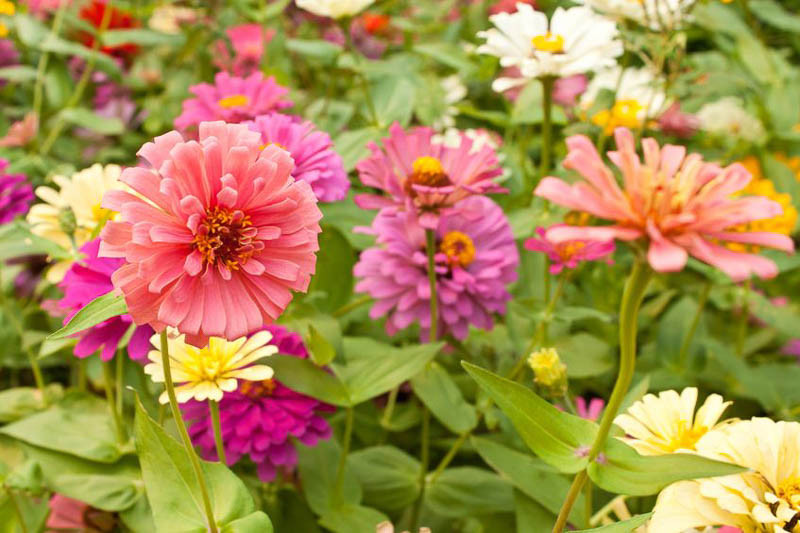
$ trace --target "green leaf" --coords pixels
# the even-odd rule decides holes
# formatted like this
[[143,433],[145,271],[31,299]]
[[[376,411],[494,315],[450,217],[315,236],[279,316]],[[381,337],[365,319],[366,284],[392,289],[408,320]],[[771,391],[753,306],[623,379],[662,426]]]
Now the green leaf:
[[529,448],[544,461],[562,472],[575,473],[586,467],[588,460],[582,450],[591,447],[597,432],[597,425],[579,417],[562,412],[538,396],[531,390],[517,383],[500,377],[486,370],[466,362],[461,364],[485,392],[486,391],[509,418]]
[[0,68],[0,79],[1,79],[16,83],[34,80],[36,77],[36,69],[27,65],[14,65],[16,66],[11,66]]
[[644,496],[658,493],[669,484],[677,481],[729,475],[740,473],[748,469],[732,464],[713,460],[697,455],[679,453],[657,456],[643,456],[616,438],[612,438],[607,443],[603,454],[587,468],[589,476],[599,487],[609,492],[634,496]]
[[517,525],[516,533],[551,533],[554,524],[557,517],[534,500],[521,491],[514,489],[515,516]]
[[320,524],[332,531],[336,533],[374,533],[376,530],[376,525],[380,523],[389,520],[386,515],[374,509],[358,505],[350,504],[346,504],[342,506],[332,509],[325,513],[320,518]]
[[565,307],[559,308],[553,319],[571,322],[583,320],[595,319],[605,323],[610,323],[613,321],[613,317],[607,313],[594,308],[577,306],[567,306]]
[[77,126],[88,129],[103,135],[119,135],[125,131],[125,127],[121,119],[114,117],[105,117],[85,108],[65,108],[58,114],[64,121]]
[[[511,115],[512,124],[537,124],[542,122],[544,117],[543,110],[543,92],[542,85],[537,79],[525,85],[515,102]],[[552,106],[552,122],[555,124],[566,124],[566,116],[563,110],[560,106]]]
[[417,89],[415,85],[404,76],[388,76],[381,79],[370,88],[375,109],[379,123],[385,126],[397,122],[404,126],[409,124],[415,104]]
[[419,480],[420,464],[415,458],[392,446],[377,446],[356,451],[348,456],[348,464],[358,480],[364,492],[364,502],[374,507],[391,511],[399,511],[415,501],[419,492]]
[[765,45],[756,38],[750,35],[742,35],[737,40],[737,50],[740,60],[755,79],[764,84],[776,84],[780,83],[780,78],[773,64],[769,51]]
[[175,46],[181,46],[185,41],[185,36],[182,34],[167,34],[143,28],[130,29],[110,30],[104,32],[101,39],[104,45],[109,46],[117,46],[125,44],[134,44],[146,47],[150,47],[162,45]]
[[332,312],[348,302],[352,294],[354,281],[352,272],[356,259],[356,255],[351,247],[349,242],[336,227],[324,224],[319,240],[320,252],[317,259],[316,272],[312,279],[308,292],[320,298],[314,302],[319,309],[325,312]]
[[313,325],[309,325],[309,335],[306,340],[306,344],[312,360],[318,366],[324,366],[330,363],[335,358],[336,352],[334,348],[325,338]]
[[341,450],[339,445],[333,438],[325,441],[320,441],[316,446],[310,447],[302,445],[297,446],[298,456],[298,467],[301,479],[314,481],[303,484],[303,492],[310,507],[317,515],[324,515],[333,509],[346,504],[357,505],[362,501],[362,489],[353,471],[349,467],[345,469],[342,499],[337,501],[336,488],[336,479]]
[[[39,389],[30,387],[19,387],[0,391],[0,423],[7,423],[15,421],[28,416],[38,411],[42,410],[43,406],[42,398]],[[63,389],[60,384],[54,383],[47,386],[46,391],[47,396],[50,401],[54,401],[63,396]]]
[[52,340],[64,338],[92,327],[110,318],[118,316],[127,313],[127,307],[123,296],[114,294],[113,291],[96,298],[90,302],[74,315],[66,325],[49,336],[48,339]]
[[750,291],[747,295],[749,299],[749,308],[751,313],[761,320],[781,333],[789,337],[795,337],[798,331],[797,326],[800,315],[796,314],[790,306],[782,307],[776,306],[762,294],[760,294],[755,291]]
[[292,389],[327,403],[344,407],[351,405],[348,393],[342,382],[335,376],[317,366],[309,360],[287,355],[274,355],[269,358],[267,362],[269,366],[273,368],[276,378]]
[[25,223],[20,221],[16,221],[0,227],[0,242],[4,243],[0,249],[0,260],[4,260],[16,257],[34,254],[42,254],[47,255],[56,260],[67,259],[72,258],[71,254],[51,241],[33,234]]
[[452,43],[439,42],[435,43],[426,43],[414,45],[413,51],[435,60],[460,72],[462,76],[468,77],[476,70],[476,66],[471,62],[469,56],[460,45]]
[[273,533],[273,526],[268,516],[263,511],[255,511],[247,516],[237,519],[223,526],[220,530],[221,533]]
[[644,525],[652,515],[652,513],[648,513],[646,514],[638,515],[626,520],[612,524],[591,529],[579,531],[575,533],[630,533],[640,526]]
[[446,370],[434,362],[421,372],[412,378],[411,383],[415,393],[430,410],[437,419],[451,431],[457,434],[464,434],[475,428],[478,422],[476,408],[465,401],[460,390]]
[[13,490],[26,492],[31,494],[40,495],[43,491],[43,476],[40,463],[32,459],[28,459],[23,464],[19,465],[7,475],[3,483],[4,486]]
[[[345,131],[338,135],[334,139],[334,145],[337,152],[342,158],[344,167],[346,172],[352,171],[360,160],[368,156],[370,152],[367,146],[368,142],[378,140],[381,136],[381,130],[371,127]],[[329,208],[339,203],[324,205],[323,209]]]
[[748,9],[755,17],[768,24],[781,30],[794,33],[800,33],[800,16],[787,10],[777,2],[773,0],[749,0]]
[[513,511],[514,507],[512,487],[509,483],[493,473],[483,469],[472,467],[458,467],[447,469],[431,484],[426,495],[426,504],[431,510],[440,515],[451,518]]
[[583,378],[601,375],[612,369],[614,364],[610,346],[604,340],[585,332],[575,333],[561,339],[554,344],[562,360],[567,366],[567,373],[570,378]]
[[342,52],[342,47],[325,40],[286,39],[286,47],[289,51],[300,54],[306,58],[316,59],[328,63],[332,63]]

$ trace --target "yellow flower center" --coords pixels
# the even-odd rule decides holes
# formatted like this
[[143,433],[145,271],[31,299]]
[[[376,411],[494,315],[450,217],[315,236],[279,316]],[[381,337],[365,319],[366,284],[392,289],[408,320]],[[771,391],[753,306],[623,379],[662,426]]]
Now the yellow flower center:
[[92,206],[92,218],[97,224],[103,223],[107,221],[111,218],[114,213],[112,210],[102,207],[100,203]]
[[260,150],[263,150],[269,146],[273,145],[286,151],[289,151],[286,147],[279,143],[275,142],[267,142],[267,143],[260,146]]
[[0,0],[0,15],[10,15],[8,16],[14,15],[15,11],[15,7],[13,3],[9,1],[5,0]]
[[539,51],[553,53],[564,53],[564,46],[565,42],[564,37],[558,34],[554,34],[549,31],[542,35],[536,36],[532,38],[532,43],[534,48]]
[[589,213],[580,211],[570,211],[565,215],[564,219],[565,223],[571,226],[588,226],[591,221],[591,216]]
[[223,98],[218,101],[218,105],[226,109],[230,109],[238,107],[243,107],[249,105],[249,99],[247,96],[240,94],[236,94]]
[[446,234],[439,245],[440,252],[446,255],[451,266],[459,266],[464,268],[471,264],[474,260],[476,251],[472,239],[467,235],[458,231],[451,231]]
[[789,503],[794,510],[800,510],[800,477],[794,476],[781,481],[777,489],[777,496]]
[[636,128],[640,125],[639,113],[644,109],[644,106],[634,99],[618,100],[610,110],[604,110],[599,112],[592,117],[592,122],[596,125],[603,127],[607,134],[611,134],[617,127]]
[[684,449],[693,450],[697,442],[702,436],[708,432],[708,428],[701,426],[687,426],[686,421],[682,420],[678,422],[674,436],[666,445],[667,452],[673,452],[680,449]]
[[423,156],[414,160],[412,164],[412,172],[405,184],[406,192],[413,197],[417,194],[412,185],[420,185],[428,187],[443,187],[453,184],[445,171],[440,160],[434,157],[428,156]]
[[205,263],[214,264],[219,261],[232,270],[238,270],[240,265],[244,264],[263,243],[254,240],[258,231],[247,216],[240,210],[231,211],[217,206],[207,211],[205,220],[198,226],[193,242],[195,248],[203,256]]
[[258,399],[271,396],[276,388],[276,385],[273,379],[269,379],[261,381],[243,381],[238,389],[240,393],[252,399]]
[[202,381],[213,382],[225,377],[225,373],[229,370],[229,362],[236,354],[236,345],[221,338],[211,337],[208,344],[204,348],[199,348],[187,344],[184,351],[188,357],[183,361],[184,369],[191,374],[190,382],[198,382]]
[[570,241],[562,243],[556,245],[556,250],[558,254],[565,262],[581,251],[586,245],[586,243],[579,241]]

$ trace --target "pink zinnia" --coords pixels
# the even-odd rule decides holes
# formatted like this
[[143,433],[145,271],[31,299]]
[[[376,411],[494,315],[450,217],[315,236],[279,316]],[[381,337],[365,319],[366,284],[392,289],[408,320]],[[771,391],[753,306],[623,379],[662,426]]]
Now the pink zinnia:
[[9,164],[7,159],[0,158],[0,224],[5,224],[11,221],[17,216],[27,213],[31,203],[34,199],[34,194],[32,186],[28,181],[24,174],[6,174],[5,171]]
[[228,45],[223,39],[215,42],[215,58],[214,63],[219,69],[227,71],[237,76],[247,76],[257,71],[262,60],[264,50],[275,34],[275,30],[263,28],[260,24],[243,24],[228,28],[226,31],[233,53],[232,57],[229,51]]
[[274,113],[259,117],[247,124],[250,129],[261,133],[261,140],[264,145],[274,144],[288,151],[296,164],[291,175],[296,179],[308,182],[318,199],[323,202],[331,202],[344,199],[347,195],[350,185],[341,157],[333,150],[333,142],[327,133],[315,129],[312,123],[293,116]]
[[575,398],[575,404],[577,415],[587,420],[596,421],[602,412],[606,402],[600,398],[592,398],[587,405],[585,398],[579,396]]
[[752,273],[764,278],[774,277],[779,272],[774,262],[758,255],[730,250],[724,245],[726,241],[764,246],[791,252],[795,249],[790,237],[770,232],[739,232],[731,229],[738,225],[779,215],[783,208],[777,203],[760,196],[731,196],[743,189],[751,179],[750,173],[739,163],[724,168],[703,161],[699,154],[687,154],[684,146],[666,145],[661,149],[654,139],[643,139],[644,163],[638,157],[633,135],[629,129],[619,128],[615,131],[617,151],[608,152],[608,156],[622,174],[622,189],[611,169],[603,161],[589,138],[578,134],[567,139],[569,152],[564,162],[565,168],[577,171],[585,179],[572,185],[556,177],[544,177],[534,193],[565,207],[589,213],[599,218],[611,221],[613,225],[593,227],[562,226],[548,230],[547,239],[556,242],[575,240],[646,240],[649,247],[647,258],[654,271],[673,272],[683,269],[690,255],[720,269],[737,281],[748,278]]
[[276,83],[273,77],[265,79],[260,71],[245,77],[230,76],[227,72],[220,72],[215,75],[215,84],[201,83],[190,88],[195,97],[184,101],[181,115],[175,119],[175,128],[184,129],[202,122],[220,120],[230,123],[236,123],[253,119],[260,115],[292,106],[293,102],[284,98],[288,93],[288,89]]
[[362,182],[367,186],[382,190],[390,196],[366,194],[356,196],[355,201],[361,207],[367,209],[382,208],[387,206],[410,209],[419,213],[419,222],[426,228],[436,228],[438,215],[443,214],[457,202],[473,194],[504,192],[493,180],[502,174],[494,149],[487,145],[474,149],[474,141],[462,133],[460,143],[455,147],[433,141],[434,130],[421,126],[407,132],[396,122],[390,128],[390,137],[383,139],[383,150],[375,143],[368,143],[371,155],[357,164],[357,168]]
[[[435,255],[439,312],[439,331],[462,339],[466,337],[470,325],[490,330],[493,324],[492,313],[505,313],[506,303],[511,297],[506,286],[517,279],[518,253],[507,218],[501,208],[484,196],[474,196],[461,201],[447,215],[440,217],[435,231],[438,251]],[[430,295],[427,267],[425,228],[421,226],[414,212],[383,209],[376,217],[370,232],[376,235],[379,246],[363,251],[353,273],[360,278],[355,291],[367,293],[376,300],[369,317],[375,319],[388,314],[386,329],[391,336],[418,320],[422,329],[421,338],[427,339],[430,325]]]
[[119,221],[109,221],[102,231],[101,256],[125,258],[126,263],[111,276],[115,287],[123,292],[131,315],[136,324],[150,324],[158,331],[169,325],[188,335],[189,342],[202,344],[210,335],[235,340],[275,320],[292,299],[292,290],[305,291],[315,268],[321,214],[309,184],[292,178],[293,163],[288,153],[274,145],[263,149],[259,134],[242,125],[213,122],[199,124],[199,141],[186,140],[174,130],[144,145],[138,153],[147,164],[124,169],[120,179],[143,197],[123,191],[111,191],[105,195],[102,206],[120,213]]
[[675,102],[658,118],[658,125],[662,132],[681,138],[687,138],[692,136],[700,127],[700,120],[694,115],[688,113],[682,112],[679,102]]
[[[290,472],[298,460],[293,438],[307,446],[314,446],[321,439],[328,439],[332,432],[327,420],[320,415],[325,412],[334,411],[332,407],[292,390],[275,379],[260,382],[242,381],[236,391],[226,394],[220,402],[221,426],[227,462],[232,466],[247,454],[256,465],[259,478],[266,483],[273,480],[277,471]],[[209,460],[217,460],[214,436],[207,402],[191,401],[181,406],[189,422],[189,433],[194,443],[198,445],[204,457]],[[273,339],[270,343],[278,348],[281,354],[307,359],[308,354],[300,336],[279,326],[269,326],[265,328],[273,334]]]
[[[536,231],[540,238],[528,238],[524,244],[526,249],[547,254],[550,261],[549,270],[551,274],[558,274],[565,268],[573,269],[582,261],[592,261],[605,258],[614,252],[615,246],[614,241],[597,241],[575,240],[556,242],[547,238],[547,232],[545,228],[539,227]],[[550,229],[565,226],[565,224],[553,225]]]

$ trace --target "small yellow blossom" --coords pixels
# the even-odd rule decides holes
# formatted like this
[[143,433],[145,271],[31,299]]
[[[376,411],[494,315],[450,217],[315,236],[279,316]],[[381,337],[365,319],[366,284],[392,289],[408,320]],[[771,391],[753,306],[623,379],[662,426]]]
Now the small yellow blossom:
[[528,362],[534,374],[534,382],[542,387],[548,389],[554,396],[562,395],[566,391],[567,377],[567,366],[560,360],[557,349],[550,347],[541,349],[532,353],[528,358]]

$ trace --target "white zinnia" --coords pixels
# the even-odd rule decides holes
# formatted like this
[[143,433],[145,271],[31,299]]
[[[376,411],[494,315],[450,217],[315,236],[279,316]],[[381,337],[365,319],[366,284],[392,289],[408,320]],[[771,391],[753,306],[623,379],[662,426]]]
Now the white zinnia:
[[481,32],[477,35],[487,41],[478,48],[478,52],[499,57],[501,66],[519,68],[521,78],[497,78],[493,84],[494,90],[500,92],[525,83],[528,79],[546,76],[564,77],[610,67],[616,64],[616,58],[623,53],[623,44],[618,38],[618,30],[615,23],[585,7],[574,7],[569,9],[557,8],[548,24],[547,16],[527,4],[517,3],[517,12],[496,14],[489,18],[496,28]]
[[733,136],[754,143],[761,141],[765,135],[765,130],[760,120],[745,110],[737,97],[725,97],[715,102],[704,105],[697,114],[702,129],[711,133]]
[[681,27],[688,15],[689,10],[696,0],[577,0],[578,2],[590,7],[605,15],[619,19],[630,19],[654,30],[672,30]]
[[295,4],[300,8],[319,16],[328,17],[335,19],[354,15],[360,12],[368,6],[372,4],[375,0],[295,0]]
[[[618,66],[598,72],[588,85],[580,100],[580,107],[587,112],[595,102],[601,90],[609,90],[615,93],[615,103],[612,109],[595,115],[595,122],[603,122],[599,125],[609,124],[611,130],[617,125],[631,128],[639,127],[646,119],[657,116],[668,107],[667,97],[663,89],[661,80],[649,68],[627,68],[623,70]],[[604,120],[601,114],[609,115],[610,120]]]

